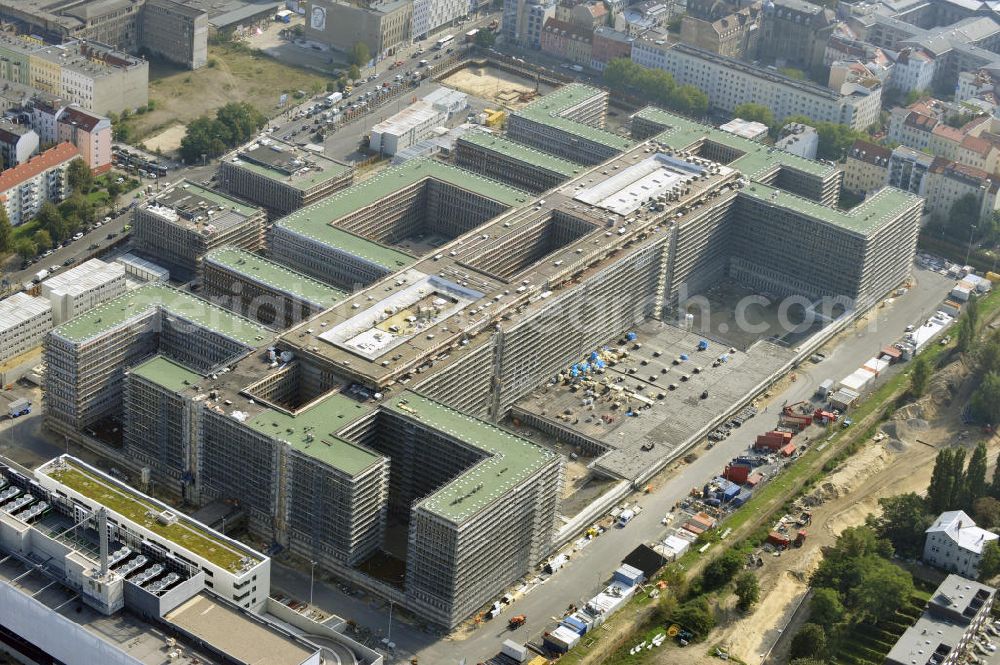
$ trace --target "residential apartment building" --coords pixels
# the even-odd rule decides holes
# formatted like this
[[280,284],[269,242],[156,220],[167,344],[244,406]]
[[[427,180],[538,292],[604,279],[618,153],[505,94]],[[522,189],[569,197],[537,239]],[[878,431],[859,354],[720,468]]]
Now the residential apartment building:
[[630,59],[633,39],[625,33],[605,26],[594,29],[591,47],[592,60],[589,66],[598,71],[603,71],[609,61],[620,58]]
[[756,103],[768,106],[778,120],[794,115],[806,115],[814,120],[844,124],[856,129],[865,129],[877,122],[881,101],[881,84],[874,78],[861,83],[847,82],[838,91],[781,75],[774,71],[760,68],[683,44],[640,39],[633,43],[632,60],[645,67],[662,69],[672,74],[678,83],[695,85],[706,93],[713,108],[729,112],[742,103]]
[[952,207],[961,197],[972,196],[979,204],[980,218],[986,218],[1000,207],[1000,180],[997,176],[978,169],[941,158],[934,158],[929,169],[925,194],[927,200],[926,211],[946,220],[951,212]]
[[504,0],[501,28],[505,41],[524,48],[541,48],[541,38],[545,23],[555,16],[556,0]]
[[341,51],[349,51],[357,41],[365,43],[374,58],[394,54],[396,50],[410,42],[412,34],[413,4],[412,0],[388,0],[377,2],[351,4],[337,0],[318,0],[311,4],[304,34],[306,39],[327,45]]
[[998,535],[977,526],[974,520],[961,510],[942,513],[926,531],[926,535],[922,559],[926,564],[969,579],[978,579],[980,563],[985,545],[998,539]]
[[608,6],[601,0],[561,0],[556,4],[554,18],[562,22],[571,24],[592,31],[600,27],[608,25],[609,13]]
[[921,47],[908,47],[901,50],[896,57],[888,83],[888,87],[900,91],[905,94],[915,91],[927,91],[932,89],[936,68],[936,59],[933,53]]
[[991,613],[996,595],[996,589],[959,575],[951,574],[936,589],[916,623],[903,633],[886,656],[885,665],[956,665],[964,661],[978,635],[991,620]]
[[72,144],[62,143],[32,158],[20,165],[0,173],[0,199],[5,207],[12,226],[17,226],[34,218],[43,203],[47,201],[58,203],[68,195],[67,170],[70,162],[80,156],[77,150]]
[[328,309],[344,297],[345,293],[263,257],[240,249],[225,247],[210,251],[204,258],[202,268],[202,294],[209,300],[272,328],[286,328]]
[[121,264],[113,263],[109,264],[97,259],[91,259],[71,269],[52,276],[42,282],[41,289],[42,297],[48,299],[52,308],[52,318],[54,325],[59,325],[125,293],[126,287],[125,269]]
[[353,168],[319,154],[273,138],[261,138],[239,148],[221,160],[217,179],[221,190],[239,198],[266,208],[274,216],[284,215],[315,202],[350,185],[353,180]]
[[180,181],[134,209],[132,219],[133,244],[136,250],[168,268],[175,279],[192,280],[199,272],[202,257],[211,249],[224,246],[231,246],[253,251],[262,248],[266,212],[227,195],[211,190],[189,181]]
[[53,327],[52,307],[47,299],[32,297],[24,293],[17,293],[0,301],[0,364],[39,346],[46,335]]
[[60,142],[68,142],[76,147],[81,157],[95,175],[105,173],[112,168],[112,152],[113,132],[110,119],[105,116],[96,114],[75,106],[69,106],[60,112],[56,121],[56,140]]
[[927,193],[928,177],[934,157],[926,153],[904,146],[899,146],[892,150],[888,163],[888,171],[886,184],[918,195],[926,197]]
[[411,36],[413,40],[425,39],[429,35],[450,25],[455,25],[458,19],[468,14],[470,7],[469,0],[413,0]]
[[852,146],[847,153],[843,169],[844,173],[843,189],[852,194],[864,197],[884,186],[887,182],[888,169],[892,151],[886,147],[858,139]]
[[834,11],[804,0],[774,0],[764,5],[764,14],[757,56],[766,61],[803,69],[807,72],[814,72],[822,68],[825,49],[836,23]]
[[0,167],[8,169],[24,163],[38,152],[40,140],[38,134],[29,126],[16,123],[7,118],[0,118]]
[[755,2],[738,9],[727,15],[716,18],[714,11],[708,19],[692,16],[684,16],[681,22],[680,40],[685,43],[722,56],[739,59],[751,58],[756,55],[760,38],[763,13],[761,2]]
[[148,62],[96,42],[72,41],[57,45],[48,45],[33,39],[6,34],[0,36],[0,77],[30,86],[100,114],[119,113],[146,106],[148,102]]
[[[53,43],[75,40],[111,45],[115,48],[132,53],[146,51],[192,70],[207,64],[208,14],[201,9],[169,0],[137,0],[126,5],[92,0],[81,2],[63,0],[53,3],[33,3],[20,0],[4,0],[0,5],[0,17],[15,24],[26,34],[41,35]],[[110,112],[97,105],[98,112]]]
[[592,59],[593,28],[585,27],[553,18],[546,21],[542,31],[540,46],[542,51],[556,57],[589,67]]

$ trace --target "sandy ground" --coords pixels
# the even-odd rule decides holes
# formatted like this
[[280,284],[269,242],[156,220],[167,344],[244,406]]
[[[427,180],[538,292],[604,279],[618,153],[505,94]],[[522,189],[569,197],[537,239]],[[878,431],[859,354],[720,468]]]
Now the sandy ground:
[[154,152],[158,150],[165,154],[171,153],[179,148],[186,131],[186,127],[180,124],[176,124],[147,139],[143,142],[147,150]]
[[[960,383],[968,372],[960,362],[956,362],[935,375],[929,395],[919,402],[900,410],[882,430],[886,436],[881,442],[869,441],[864,448],[843,464],[797,506],[813,512],[813,524],[807,529],[809,537],[804,547],[787,551],[778,556],[763,553],[764,566],[759,569],[761,600],[754,613],[716,630],[706,643],[727,645],[733,655],[752,665],[760,664],[805,595],[809,576],[820,562],[822,548],[831,544],[845,528],[863,523],[867,515],[878,511],[878,498],[910,492],[926,491],[938,448],[954,443],[971,450],[977,440],[975,431],[962,438],[955,436],[966,429],[959,419],[959,405],[965,403],[972,386]],[[705,650],[669,650],[658,662],[674,664],[705,662]],[[1000,450],[1000,440],[994,437],[988,443],[991,462]],[[772,654],[776,662],[783,662],[782,654]]]
[[[526,78],[488,67],[476,67],[472,66],[461,70],[442,80],[442,84],[480,98],[497,102],[497,106],[504,106],[510,109],[519,109],[534,97],[535,83]],[[541,85],[538,92],[544,94],[549,91],[549,86]],[[529,98],[521,97],[526,93]]]

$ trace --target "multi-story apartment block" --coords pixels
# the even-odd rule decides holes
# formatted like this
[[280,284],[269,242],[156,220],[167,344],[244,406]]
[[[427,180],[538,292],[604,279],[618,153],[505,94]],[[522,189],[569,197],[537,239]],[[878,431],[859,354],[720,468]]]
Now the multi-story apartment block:
[[555,8],[554,18],[562,22],[572,24],[592,31],[599,27],[608,25],[609,7],[601,0],[559,0]]
[[210,251],[204,258],[202,266],[203,295],[210,300],[254,320],[275,328],[287,328],[331,307],[345,296],[344,292],[255,254],[239,249],[226,247]]
[[908,47],[901,50],[897,56],[887,83],[888,87],[906,93],[914,91],[926,91],[932,88],[936,68],[935,55],[923,48],[917,47]]
[[921,196],[926,196],[928,176],[934,157],[925,153],[905,146],[899,146],[892,150],[888,163],[888,172],[886,184]]
[[759,57],[765,60],[804,69],[808,72],[821,68],[827,43],[836,25],[834,11],[805,0],[775,0],[765,4],[762,32],[759,43]]
[[997,176],[978,169],[941,158],[934,158],[929,168],[925,191],[927,212],[937,215],[940,219],[947,219],[951,212],[952,206],[960,199],[966,196],[972,196],[979,204],[979,217],[985,219],[1000,207],[1000,180]]
[[678,83],[694,85],[707,93],[711,107],[730,113],[739,104],[751,102],[768,106],[778,120],[793,115],[806,115],[814,120],[844,124],[856,129],[865,129],[877,122],[881,101],[881,83],[876,79],[868,79],[863,82],[846,82],[838,91],[784,76],[774,71],[760,68],[683,44],[658,40],[640,39],[633,43],[632,60],[643,66],[662,69],[671,73]]
[[67,172],[69,164],[80,155],[77,150],[71,143],[64,143],[51,148],[20,165],[0,173],[0,199],[5,207],[11,224],[17,226],[33,218],[46,201],[58,202],[63,200],[68,193]]
[[[763,14],[761,2],[755,2],[722,16],[717,16],[714,9],[707,12],[707,18],[696,16],[685,16],[681,22],[680,40],[698,48],[727,57],[741,59],[754,57],[757,51]],[[714,3],[718,7],[724,7],[723,3]]]
[[112,168],[112,145],[113,133],[110,119],[75,106],[70,106],[63,109],[59,114],[56,121],[57,141],[70,143],[76,147],[81,157],[95,174],[105,173]]
[[71,269],[53,276],[42,282],[42,297],[47,298],[52,306],[53,324],[59,325],[100,305],[125,293],[126,287],[125,269],[122,265],[115,263],[108,264],[98,259],[91,259]]
[[526,48],[540,48],[543,29],[547,20],[555,16],[556,0],[504,0],[501,30],[502,29],[505,41]]
[[[170,0],[139,0],[126,5],[89,0],[82,2],[60,0],[54,3],[39,4],[25,0],[6,0],[0,3],[0,16],[22,28],[25,33],[41,35],[54,42],[77,40],[107,44],[127,52],[137,53],[143,50],[192,69],[204,66],[207,60],[208,16],[205,11]],[[109,111],[99,106],[95,109],[103,113]]]
[[461,167],[532,193],[546,191],[570,178],[581,171],[580,165],[502,137],[485,132],[467,132],[456,142],[456,162]]
[[950,511],[941,514],[927,530],[922,560],[929,565],[971,579],[978,579],[979,567],[985,545],[1000,538],[996,534],[977,526],[973,519],[962,511]]
[[603,71],[609,61],[620,58],[630,59],[633,38],[625,33],[606,26],[602,26],[594,30],[592,44],[592,60],[589,66],[598,71]]
[[351,3],[339,0],[318,0],[311,4],[305,31],[306,38],[342,51],[349,51],[357,41],[365,43],[374,58],[392,54],[411,40],[414,4],[411,0],[391,0]]
[[411,36],[413,40],[424,39],[430,34],[456,22],[460,18],[467,15],[470,9],[469,0],[413,0]]
[[202,257],[211,249],[224,246],[231,246],[253,251],[262,248],[266,212],[227,195],[211,190],[189,181],[183,181],[167,188],[151,200],[135,208],[133,214],[133,241],[137,250],[167,267],[175,278],[192,279],[198,274]]
[[40,140],[38,135],[30,126],[15,123],[9,119],[3,117],[0,121],[0,164],[5,170],[24,163],[38,152]]
[[553,18],[549,18],[544,24],[541,37],[540,46],[542,51],[556,57],[589,67],[592,59],[593,28],[581,26]]
[[43,298],[35,298],[23,293],[17,293],[0,301],[0,362],[5,362],[39,346],[47,333],[51,330],[53,325],[52,308],[48,300]]
[[892,151],[886,147],[858,139],[852,146],[846,156],[844,167],[844,179],[843,184],[844,190],[853,194],[863,196],[882,188],[887,182],[888,169]]
[[253,141],[223,158],[220,164],[218,180],[221,190],[267,209],[271,215],[281,216],[313,203],[350,185],[353,179],[353,170],[348,166],[311,151],[305,150],[293,144],[269,138]]
[[965,661],[973,645],[989,623],[996,594],[996,589],[964,577],[952,574],[947,576],[931,596],[923,612],[914,625],[906,629],[886,656],[885,665],[955,665]]

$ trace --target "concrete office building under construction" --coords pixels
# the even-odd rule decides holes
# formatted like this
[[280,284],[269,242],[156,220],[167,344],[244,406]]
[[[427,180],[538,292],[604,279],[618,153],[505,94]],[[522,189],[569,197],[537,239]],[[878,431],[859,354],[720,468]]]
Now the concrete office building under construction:
[[[444,627],[455,625],[533,569],[556,543],[572,537],[559,517],[563,457],[500,426],[512,411],[565,441],[581,442],[601,456],[593,468],[610,478],[635,483],[660,469],[693,443],[699,432],[752,396],[767,375],[795,363],[797,350],[762,340],[714,374],[707,370],[683,385],[716,382],[703,396],[689,395],[691,425],[683,429],[662,428],[663,444],[639,453],[638,446],[666,418],[655,394],[636,399],[645,417],[620,419],[647,428],[634,436],[610,436],[589,425],[557,419],[531,391],[553,387],[565,370],[634,328],[684,349],[693,333],[669,323],[685,312],[685,298],[725,279],[773,292],[839,300],[850,318],[905,279],[912,261],[922,199],[887,187],[847,213],[829,206],[839,194],[840,171],[650,108],[634,116],[632,138],[603,131],[605,94],[574,84],[512,115],[531,132],[510,132],[501,142],[469,141],[467,158],[496,180],[432,160],[413,160],[276,220],[270,235],[270,258],[347,293],[282,333],[271,333],[244,318],[196,317],[193,302],[158,305],[160,336],[112,323],[136,316],[136,309],[57,327],[47,343],[50,378],[47,418],[67,433],[114,409],[124,415],[126,463],[148,468],[195,504],[213,498],[237,499],[248,513],[250,529]],[[551,187],[536,195],[520,189],[525,172],[540,169],[551,176]],[[273,290],[270,269],[239,271],[249,287]],[[190,333],[207,341],[178,345],[169,322],[183,315]],[[482,155],[501,153],[513,168],[487,172]],[[554,135],[558,163],[540,140],[524,148],[527,135]],[[79,353],[85,349],[111,356],[115,371]],[[121,346],[93,346],[101,336],[120,336]],[[99,398],[94,405],[77,396],[79,385]],[[99,370],[84,377],[80,369],[90,362]],[[590,138],[574,145],[573,134]]]

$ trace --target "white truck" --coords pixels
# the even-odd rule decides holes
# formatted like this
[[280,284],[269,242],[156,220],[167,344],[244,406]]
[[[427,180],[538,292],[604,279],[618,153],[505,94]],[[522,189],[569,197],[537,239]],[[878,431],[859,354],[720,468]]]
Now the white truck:
[[28,399],[20,398],[13,401],[8,404],[8,416],[13,419],[23,415],[29,414],[31,411],[31,403]]
[[626,509],[620,512],[617,519],[617,523],[619,527],[624,527],[635,517],[636,513],[633,509]]
[[326,97],[325,101],[327,108],[329,108],[335,105],[339,102],[343,100],[344,96],[341,92],[334,92]]
[[526,647],[511,640],[505,640],[502,646],[501,651],[502,654],[511,658],[518,663],[524,663],[528,658],[528,651]]
[[33,280],[35,283],[39,283],[49,275],[49,270],[43,269],[35,273]]

